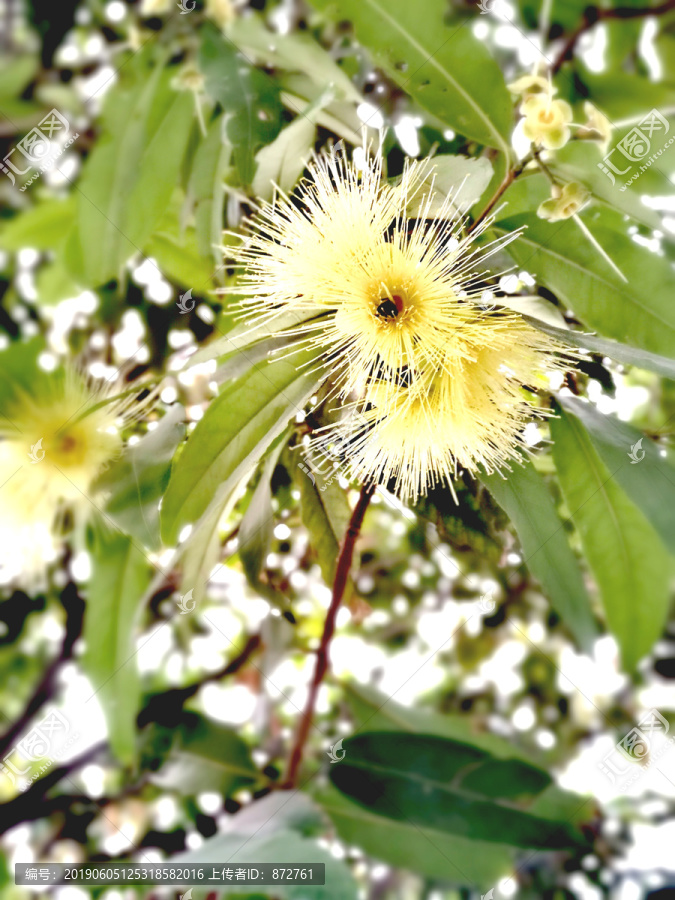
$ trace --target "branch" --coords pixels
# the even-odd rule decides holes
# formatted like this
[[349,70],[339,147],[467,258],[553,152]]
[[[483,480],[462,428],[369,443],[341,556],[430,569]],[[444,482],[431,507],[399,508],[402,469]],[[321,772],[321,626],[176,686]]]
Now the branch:
[[64,664],[72,658],[73,646],[81,634],[84,610],[84,602],[79,596],[75,585],[71,584],[64,589],[61,596],[61,601],[66,611],[66,629],[60,653],[47,668],[20,716],[0,739],[0,758],[4,758],[8,749],[12,746],[17,737],[24,732],[37,712],[47,703],[54,693],[57,674]]
[[345,590],[351,567],[355,544],[360,532],[365,514],[376,486],[373,482],[363,486],[341,546],[333,585],[332,596],[316,658],[315,668],[308,698],[298,729],[283,787],[287,789],[294,788],[306,743],[312,723],[318,692],[329,666],[329,646],[335,631],[336,618]]
[[528,153],[519,164],[508,171],[505,177],[491,198],[486,206],[478,216],[472,223],[467,230],[467,234],[470,234],[485,220],[507,189],[524,170],[534,157],[532,153]]
[[3,804],[0,804],[0,835],[24,821],[32,821],[46,817],[56,810],[63,809],[65,804],[62,795],[46,800],[45,796],[50,789],[65,777],[93,761],[107,746],[106,742],[100,742],[65,765],[51,769],[24,793]]
[[230,662],[220,670],[208,674],[192,684],[182,688],[175,688],[152,695],[138,715],[137,724],[140,729],[151,722],[157,722],[168,727],[174,727],[178,724],[184,704],[205,684],[217,681],[235,673],[245,665],[248,660],[260,647],[262,643],[260,635],[254,635],[249,638],[241,652]]
[[571,33],[551,67],[551,75],[556,74],[564,63],[571,58],[577,43],[581,36],[595,26],[599,21],[616,19],[621,20],[663,15],[675,9],[675,0],[665,0],[665,2],[653,7],[642,8],[634,7],[618,7],[606,9],[601,9],[595,6],[590,6],[585,9],[582,20],[575,30]]

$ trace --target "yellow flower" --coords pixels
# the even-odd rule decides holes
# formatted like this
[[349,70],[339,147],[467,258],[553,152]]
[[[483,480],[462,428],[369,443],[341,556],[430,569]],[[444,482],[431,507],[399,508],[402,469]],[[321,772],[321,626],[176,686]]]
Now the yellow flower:
[[120,427],[129,417],[130,401],[105,402],[110,390],[92,390],[83,375],[69,368],[50,375],[40,395],[33,397],[18,389],[0,418],[0,572],[18,574],[25,568],[36,569],[54,556],[53,531],[59,528],[66,513],[80,519],[92,509],[92,485],[108,464],[120,455],[123,446]]
[[555,185],[552,189],[552,198],[541,203],[537,211],[538,217],[553,222],[569,218],[577,214],[586,204],[590,198],[590,193],[581,183],[571,182],[561,188]]
[[[518,231],[479,247],[473,242],[491,223],[489,217],[468,236],[450,194],[436,219],[425,214],[435,197],[428,161],[407,163],[402,178],[394,184],[381,181],[381,161],[376,157],[359,169],[342,159],[322,158],[309,165],[311,178],[302,185],[295,201],[282,196],[263,206],[234,257],[243,271],[238,289],[247,297],[243,306],[274,326],[275,317],[286,311],[313,318],[296,327],[300,346],[312,345],[332,371],[328,400],[340,400],[333,423],[317,431],[311,441],[316,450],[327,453],[335,442],[354,478],[394,480],[401,495],[415,499],[437,480],[449,482],[459,466],[475,471],[480,464],[490,470],[514,456],[521,442],[522,428],[534,408],[521,386],[536,383],[542,370],[559,367],[557,343],[526,325],[514,312],[487,312],[482,302],[486,284],[484,260],[518,235]],[[405,212],[412,196],[420,196],[417,219],[408,220]]]
[[559,149],[566,144],[570,136],[569,124],[573,118],[571,106],[565,101],[548,97],[540,94],[526,97],[519,109],[525,118],[523,129],[525,136],[535,144],[549,150]]
[[553,87],[551,83],[546,77],[530,75],[521,77],[515,81],[507,85],[508,89],[513,93],[522,95],[524,97],[544,94],[549,96],[557,92],[557,88]]
[[[300,204],[283,197],[263,206],[247,240],[234,254],[240,266],[245,267],[238,289],[247,297],[243,306],[267,319],[288,310],[313,318],[297,331],[330,361],[342,396],[365,389],[373,375],[383,369],[391,373],[406,367],[415,370],[425,362],[437,363],[453,343],[458,326],[472,319],[474,302],[479,296],[476,249],[471,249],[472,239],[462,235],[462,218],[454,209],[451,195],[430,225],[424,208],[435,199],[428,161],[407,163],[402,177],[396,184],[382,183],[380,158],[367,161],[361,171],[341,157],[323,157],[310,164],[311,178],[300,187]],[[420,217],[412,223],[404,216],[408,203],[422,190]],[[482,256],[487,257],[514,236],[489,244]]]
[[481,315],[458,329],[455,345],[438,367],[426,366],[416,378],[400,380],[398,384],[379,382],[369,391],[368,401],[351,410],[341,422],[318,433],[312,442],[316,451],[326,454],[337,440],[350,476],[360,481],[390,483],[403,500],[415,501],[432,487],[443,482],[452,488],[452,479],[461,468],[475,475],[481,467],[489,473],[518,458],[523,442],[523,428],[533,415],[545,415],[547,411],[537,408],[535,395],[522,389],[548,386],[544,374],[564,367],[564,360],[555,356],[560,346],[524,323],[516,314],[502,312],[490,315]]
[[602,113],[589,101],[585,101],[584,105],[584,109],[587,119],[586,124],[578,129],[577,136],[582,139],[596,141],[605,153],[611,139],[612,131],[612,126],[608,118]]
[[142,17],[147,17],[161,15],[169,11],[172,6],[172,0],[142,0],[140,12]]

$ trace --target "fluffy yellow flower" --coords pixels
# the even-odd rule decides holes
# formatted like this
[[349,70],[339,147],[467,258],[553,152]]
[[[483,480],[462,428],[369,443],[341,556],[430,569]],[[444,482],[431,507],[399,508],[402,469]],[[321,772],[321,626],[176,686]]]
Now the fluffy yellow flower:
[[[391,375],[406,367],[416,372],[423,363],[438,364],[455,345],[460,358],[464,351],[453,339],[458,327],[471,320],[482,289],[475,267],[479,254],[470,244],[489,223],[485,222],[470,239],[462,233],[462,219],[449,196],[430,224],[425,211],[435,200],[428,161],[407,163],[402,178],[394,184],[382,182],[380,158],[371,159],[361,171],[341,157],[323,157],[310,164],[311,179],[301,184],[299,204],[283,196],[262,207],[249,239],[234,254],[243,271],[238,290],[247,296],[243,307],[267,319],[289,310],[313,319],[298,328],[298,333],[332,364],[342,396],[365,390],[373,376],[383,370]],[[419,219],[408,221],[405,211],[412,198],[422,192]],[[488,245],[480,254],[486,258],[513,237]]]
[[40,396],[32,397],[21,391],[16,392],[14,402],[4,408],[0,424],[0,566],[3,573],[20,574],[23,569],[36,569],[54,555],[53,530],[60,528],[62,517],[68,512],[77,516],[91,510],[91,488],[97,477],[122,451],[121,425],[128,416],[130,402],[119,401],[105,402],[108,391],[93,391],[83,376],[72,370],[52,374]]
[[[381,181],[381,163],[376,157],[359,170],[341,158],[317,159],[310,167],[311,179],[301,186],[297,200],[281,196],[262,207],[248,237],[234,254],[242,271],[239,288],[245,295],[244,307],[272,324],[279,314],[289,312],[312,318],[295,329],[301,346],[312,345],[329,365],[332,383],[328,396],[341,399],[337,422],[316,432],[311,442],[316,449],[332,456],[334,447],[355,477],[365,480],[394,480],[402,497],[415,499],[436,481],[450,482],[459,467],[492,470],[517,454],[523,426],[535,408],[522,387],[536,385],[543,369],[558,367],[556,343],[523,323],[514,312],[486,310],[482,301],[486,286],[484,260],[517,236],[517,232],[478,248],[474,239],[492,223],[487,219],[468,236],[451,194],[435,219],[425,215],[435,198],[427,161],[407,163],[402,178],[394,184]],[[408,220],[405,212],[412,197],[420,197],[418,219]]]
[[569,124],[573,118],[571,107],[567,102],[559,99],[553,99],[549,96],[539,94],[527,96],[521,105],[520,110],[524,117],[523,132],[528,139],[535,144],[549,150],[559,149],[566,144],[570,136]]

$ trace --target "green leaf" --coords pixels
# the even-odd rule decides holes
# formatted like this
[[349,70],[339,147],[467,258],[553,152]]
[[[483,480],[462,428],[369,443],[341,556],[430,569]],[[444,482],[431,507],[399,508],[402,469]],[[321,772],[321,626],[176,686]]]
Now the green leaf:
[[65,199],[51,199],[31,207],[5,222],[0,232],[0,248],[11,251],[18,251],[27,247],[43,250],[51,250],[60,246],[75,217],[76,203],[75,197],[71,195]]
[[234,730],[190,712],[190,724],[181,724],[177,734],[176,747],[160,771],[151,778],[153,783],[168,790],[175,790],[184,795],[193,795],[206,791],[216,791],[224,796],[229,796],[233,791],[257,781],[259,774],[252,760],[248,746]]
[[590,604],[579,565],[566,537],[564,526],[559,517],[547,486],[532,464],[529,462],[522,466],[515,465],[505,479],[498,474],[484,475],[480,478],[513,522],[522,546],[524,562],[541,583],[553,606],[582,647],[588,649],[597,632],[590,608]]
[[357,846],[368,855],[398,868],[402,868],[444,882],[487,890],[511,871],[513,863],[513,849],[504,843],[500,844],[468,839],[428,825],[414,824],[402,817],[396,818],[385,817],[350,800],[332,787],[318,792],[316,798],[332,821],[341,840],[349,846]]
[[667,260],[638,245],[627,235],[595,223],[592,214],[584,218],[585,223],[604,250],[619,267],[629,282],[623,282],[581,232],[573,221],[551,224],[531,213],[512,216],[498,221],[494,229],[498,234],[506,234],[523,225],[527,226],[525,233],[508,245],[508,252],[520,266],[531,272],[577,314],[583,322],[607,336],[657,354],[675,357],[675,311],[669,286],[673,271]]
[[556,327],[539,319],[523,316],[534,327],[558,339],[564,344],[585,348],[611,358],[618,362],[653,371],[666,378],[675,379],[675,359],[671,359],[642,350],[631,347],[625,344],[576,331]]
[[[290,359],[256,366],[228,387],[212,402],[199,422],[174,466],[162,507],[162,532],[167,544],[175,543],[183,526],[199,519],[209,506],[217,490],[219,497],[228,494],[254,466],[271,443],[283,430],[291,417],[303,407],[323,377],[317,370],[312,351],[295,352]],[[298,371],[306,363],[310,370]]]
[[290,436],[290,430],[287,430],[277,441],[276,445],[266,457],[260,474],[260,478],[240,523],[238,535],[238,553],[248,580],[253,586],[258,583],[261,570],[268,552],[274,528],[274,513],[272,505],[271,479],[281,453]]
[[64,266],[61,259],[57,259],[40,267],[35,280],[35,284],[40,304],[44,306],[56,304],[62,300],[74,297],[81,293],[81,289]]
[[330,852],[299,832],[316,829],[320,816],[314,805],[298,792],[276,791],[252,804],[231,817],[227,831],[204,841],[199,848],[176,856],[171,861],[183,865],[201,865],[218,860],[226,861],[230,867],[251,861],[310,866],[314,864],[325,864],[325,885],[274,885],[274,896],[287,900],[358,900],[357,887],[350,870],[345,863],[336,859]]
[[281,110],[278,85],[263,72],[250,64],[231,42],[224,39],[214,26],[206,25],[203,30],[198,64],[205,77],[205,87],[209,95],[221,105],[225,113],[225,131],[234,151],[234,158],[241,181],[245,185],[251,184],[255,171],[254,155],[259,146],[268,144],[275,138],[281,127]]
[[591,404],[572,397],[559,397],[559,401],[565,410],[578,418],[587,430],[596,451],[607,468],[614,473],[614,478],[632,501],[645,515],[671,553],[675,555],[675,467],[668,459],[661,456],[661,448],[639,430],[612,416],[603,415]]
[[228,36],[244,54],[247,58],[255,57],[256,61],[264,63],[267,67],[280,68],[295,72],[301,72],[310,77],[323,92],[327,86],[333,87],[338,96],[358,104],[363,99],[349,78],[327,51],[308,32],[296,31],[285,34],[269,31],[260,15],[250,10],[249,15],[237,17],[228,31]]
[[423,199],[433,186],[434,194],[431,206],[424,211],[431,217],[438,213],[447,196],[452,194],[454,208],[468,209],[478,201],[486,189],[493,176],[493,167],[486,158],[473,158],[451,155],[434,156],[427,175],[420,189],[409,203],[406,212],[409,217],[414,218],[419,214],[423,204]]
[[140,701],[140,685],[136,662],[135,638],[140,601],[149,582],[151,569],[147,559],[128,537],[100,526],[95,529],[92,550],[92,573],[89,583],[83,633],[85,649],[82,659],[82,666],[101,702],[106,719],[110,744],[117,758],[126,765],[133,761],[136,735],[135,721]]
[[446,24],[447,4],[442,0],[428,0],[415,4],[402,0],[341,0],[312,0],[312,4],[335,20],[352,22],[358,39],[373,55],[374,61],[417,102],[449,126],[464,135],[510,155],[509,139],[513,126],[512,104],[500,69],[481,41],[472,34],[467,20]]
[[312,105],[295,118],[293,122],[282,130],[273,142],[263,147],[256,155],[257,170],[251,186],[256,196],[264,200],[271,200],[274,194],[274,184],[287,193],[293,189],[311,156],[315,141],[316,125]]
[[222,241],[224,190],[224,177],[232,152],[232,147],[227,141],[223,141],[223,116],[219,115],[211,122],[206,135],[197,148],[189,181],[189,192],[195,202],[194,214],[197,246],[202,257],[213,256],[217,266],[222,264],[222,252],[218,249]]
[[550,784],[550,776],[543,770],[516,759],[498,759],[472,745],[431,735],[406,734],[399,732],[374,732],[361,734],[343,741],[344,759],[330,770],[331,781],[340,791],[378,815],[466,838],[521,847],[556,849],[578,846],[583,843],[582,835],[565,821],[553,821],[533,815],[528,808],[534,798]]
[[661,634],[670,606],[669,590],[672,577],[672,562],[656,533],[643,514],[624,493],[614,478],[616,471],[609,471],[596,452],[588,435],[577,418],[561,412],[560,417],[550,421],[554,441],[553,454],[566,502],[580,535],[585,554],[598,586],[609,626],[619,645],[625,669],[633,670]]
[[[351,509],[345,492],[338,482],[337,471],[326,465],[326,460],[317,461],[311,454],[307,453],[302,456],[296,455],[297,473],[295,480],[300,492],[300,506],[302,521],[309,534],[310,544],[316,554],[324,581],[329,586],[333,584],[339,551],[351,517]],[[328,469],[322,474],[318,469]]]
[[[179,204],[175,202],[164,214],[143,250],[146,256],[154,258],[163,274],[169,279],[182,287],[191,288],[198,293],[203,294],[210,288],[214,265],[211,254],[212,248],[207,248],[206,254],[199,248],[196,230],[192,226],[182,227],[180,222],[181,210]],[[217,241],[221,240],[220,230]],[[219,229],[223,226],[219,222]]]
[[39,70],[40,66],[40,60],[37,54],[25,54],[18,56],[9,55],[0,62],[0,97],[11,99],[20,96]]
[[73,275],[95,287],[118,275],[124,262],[145,244],[165,210],[177,184],[194,114],[192,97],[185,92],[177,93],[169,86],[174,72],[155,64],[141,51],[120,84],[112,88],[107,97],[104,117],[105,129],[85,165],[80,183],[77,224],[69,240],[67,256]]
[[159,534],[159,502],[169,481],[172,457],[185,432],[183,408],[177,403],[161,420],[155,430],[150,432],[136,444],[129,447],[122,458],[112,465],[97,482],[97,489],[109,492],[104,511],[121,530],[137,539],[147,547],[156,551],[161,545]]

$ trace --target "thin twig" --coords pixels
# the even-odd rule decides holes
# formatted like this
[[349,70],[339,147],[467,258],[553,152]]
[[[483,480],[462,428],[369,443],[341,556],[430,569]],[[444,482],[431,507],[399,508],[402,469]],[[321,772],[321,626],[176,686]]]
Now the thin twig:
[[663,15],[675,9],[675,0],[665,0],[665,2],[653,7],[620,7],[601,9],[594,6],[588,7],[584,12],[582,20],[575,30],[570,34],[551,67],[551,75],[556,74],[564,63],[571,58],[577,43],[581,36],[595,26],[598,22],[606,20],[616,20],[640,18]]
[[489,215],[501,197],[534,157],[530,152],[518,165],[510,169],[497,189],[483,210],[467,229],[467,234],[471,234]]
[[353,511],[348,528],[342,541],[333,584],[331,603],[328,610],[320,643],[317,653],[313,677],[307,702],[301,718],[292,752],[290,758],[284,788],[294,788],[311,726],[319,690],[329,666],[329,646],[334,634],[337,615],[345,590],[350,572],[355,544],[360,532],[365,514],[376,486],[373,482],[363,486],[357,503]]

